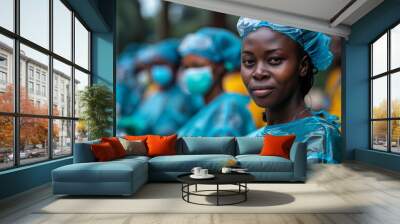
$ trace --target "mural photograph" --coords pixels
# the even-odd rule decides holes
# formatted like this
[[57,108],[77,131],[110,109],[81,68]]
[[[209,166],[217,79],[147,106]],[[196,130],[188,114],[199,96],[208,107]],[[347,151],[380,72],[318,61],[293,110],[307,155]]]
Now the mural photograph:
[[307,158],[309,162],[337,163],[341,161],[341,49],[342,41],[340,37],[255,19],[224,14],[162,1],[121,1],[117,6],[117,78],[116,91],[117,135],[171,135],[201,137],[234,136],[296,135],[296,141],[307,143]]

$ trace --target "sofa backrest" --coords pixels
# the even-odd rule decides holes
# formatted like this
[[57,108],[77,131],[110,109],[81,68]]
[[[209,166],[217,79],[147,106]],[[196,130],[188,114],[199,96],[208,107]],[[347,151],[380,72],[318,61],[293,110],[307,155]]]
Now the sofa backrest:
[[187,154],[191,155],[198,154],[220,154],[235,155],[235,141],[234,137],[183,137],[178,140],[177,146],[177,154]]
[[73,157],[73,163],[77,163],[94,162],[96,161],[94,155],[91,150],[91,145],[100,143],[100,140],[95,140],[91,141],[83,142],[79,143],[75,143]]
[[264,137],[236,137],[236,155],[251,154],[259,154],[263,146]]

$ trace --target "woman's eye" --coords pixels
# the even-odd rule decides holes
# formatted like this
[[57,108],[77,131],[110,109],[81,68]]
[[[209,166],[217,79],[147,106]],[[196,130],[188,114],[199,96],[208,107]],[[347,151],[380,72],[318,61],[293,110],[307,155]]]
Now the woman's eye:
[[254,63],[254,60],[249,60],[245,59],[243,60],[242,61],[242,62],[245,67],[249,67],[253,65],[254,65],[255,61]]
[[281,58],[270,58],[268,61],[269,64],[273,65],[277,65],[281,64],[282,60]]

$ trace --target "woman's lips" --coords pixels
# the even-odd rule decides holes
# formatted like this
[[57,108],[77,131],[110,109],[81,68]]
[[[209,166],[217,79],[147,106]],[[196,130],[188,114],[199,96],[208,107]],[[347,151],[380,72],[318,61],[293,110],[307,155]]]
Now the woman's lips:
[[265,97],[272,93],[273,91],[273,89],[271,88],[267,88],[269,89],[253,89],[252,91],[252,95],[258,97]]

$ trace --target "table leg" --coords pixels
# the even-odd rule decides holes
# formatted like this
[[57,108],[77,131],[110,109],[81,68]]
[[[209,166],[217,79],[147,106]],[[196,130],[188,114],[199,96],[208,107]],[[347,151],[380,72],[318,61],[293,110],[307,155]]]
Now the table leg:
[[197,184],[195,184],[195,192],[197,192],[198,191]]
[[188,184],[187,187],[187,192],[188,190],[187,197],[187,201],[190,202],[189,198],[190,192],[190,184]]
[[217,206],[219,206],[219,184],[217,184]]
[[247,185],[247,181],[245,184],[245,201],[247,201],[247,191],[248,193]]

